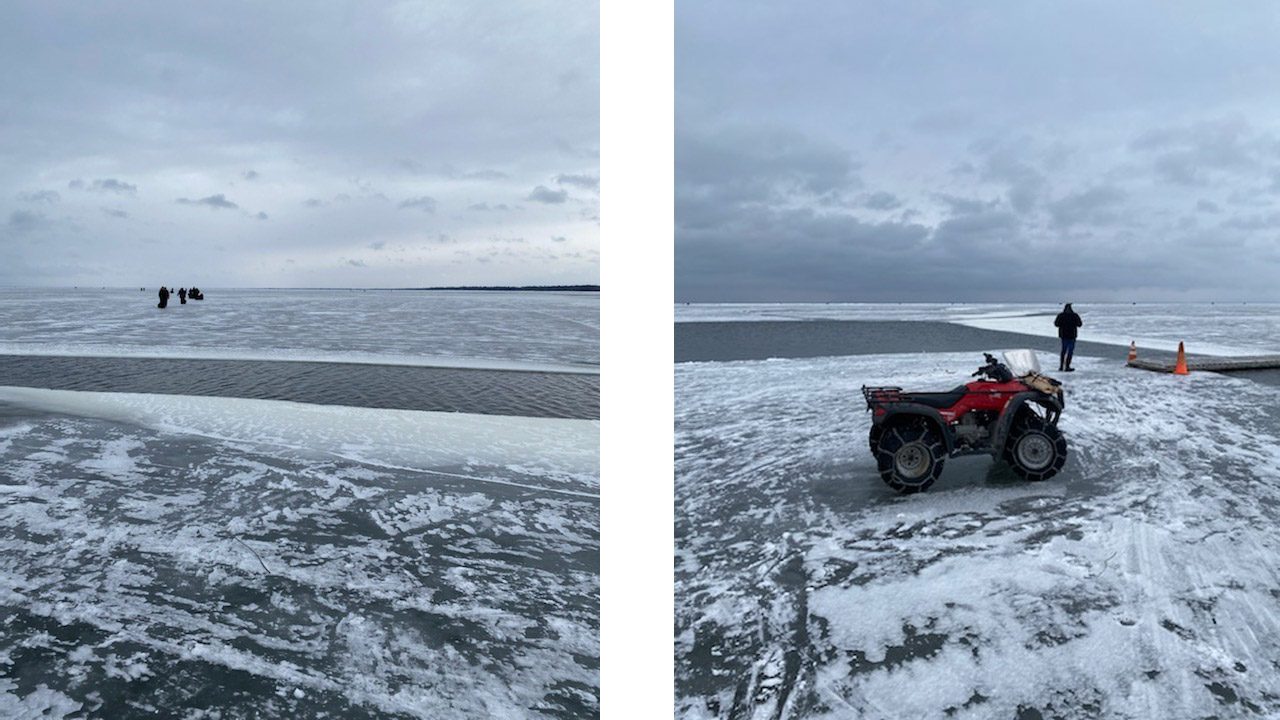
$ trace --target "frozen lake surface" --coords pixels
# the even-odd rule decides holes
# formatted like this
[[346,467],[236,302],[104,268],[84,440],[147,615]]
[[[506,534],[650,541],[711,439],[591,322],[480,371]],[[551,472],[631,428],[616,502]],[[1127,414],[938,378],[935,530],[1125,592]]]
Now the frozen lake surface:
[[207,300],[157,310],[154,290],[0,290],[0,619],[0,718],[279,718],[590,717],[599,714],[598,297],[593,293],[206,290]]
[[[1086,323],[1080,334],[1080,340],[1126,346],[1135,340],[1141,349],[1175,350],[1179,341],[1185,341],[1188,353],[1216,355],[1248,355],[1280,353],[1280,305],[1249,303],[1168,303],[1104,304],[1076,303],[1074,308]],[[676,323],[833,320],[924,320],[950,322],[975,328],[1056,337],[1053,318],[1061,309],[1061,305],[1003,304],[874,304],[870,303],[770,304],[678,304],[675,308]]]
[[0,354],[318,361],[598,373],[599,351],[598,293],[450,291],[330,290],[204,290],[206,299],[181,305],[175,295],[165,310],[156,309],[158,287],[146,291],[110,289],[0,289]]
[[858,389],[863,384],[893,384],[922,389],[947,389],[967,379],[981,356],[968,352],[676,364],[676,713],[680,718],[1188,718],[1280,715],[1280,525],[1280,390],[1271,385],[1209,373],[1180,377],[1125,369],[1117,359],[1077,358],[1061,425],[1071,445],[1067,466],[1057,478],[1032,485],[983,457],[953,460],[930,492],[902,498],[881,483],[865,441],[871,423]]
[[529,717],[581,717],[598,711],[598,422],[310,405],[280,401],[0,387],[0,617],[0,717]]

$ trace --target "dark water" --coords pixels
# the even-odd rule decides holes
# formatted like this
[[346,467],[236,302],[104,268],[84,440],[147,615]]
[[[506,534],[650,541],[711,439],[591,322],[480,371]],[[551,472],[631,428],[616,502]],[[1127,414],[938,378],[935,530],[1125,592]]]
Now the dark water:
[[1270,386],[1280,387],[1280,369],[1262,369],[1258,370],[1239,371],[1231,373],[1234,377],[1239,377]]
[[[924,352],[988,351],[994,348],[1029,348],[1057,354],[1060,342],[1053,338],[973,328],[944,322],[923,321],[821,321],[700,322],[675,324],[675,362],[749,360]],[[1118,346],[1081,341],[1076,346],[1076,355],[1124,358],[1128,349]],[[1145,351],[1149,355],[1162,356],[1168,353]]]
[[599,417],[599,377],[594,375],[336,363],[88,357],[0,356],[0,384],[68,390],[173,394],[281,400],[362,407],[545,417],[595,419]]

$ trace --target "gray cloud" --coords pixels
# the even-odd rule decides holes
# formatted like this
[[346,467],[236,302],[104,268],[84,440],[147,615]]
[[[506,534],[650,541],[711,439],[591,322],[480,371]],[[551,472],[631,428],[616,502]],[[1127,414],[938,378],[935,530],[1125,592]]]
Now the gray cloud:
[[553,242],[562,243],[567,241],[567,238],[563,236],[553,236],[551,239]]
[[571,185],[598,192],[600,180],[598,176],[594,175],[586,175],[562,174],[556,176],[555,180],[557,184],[564,185]]
[[1245,121],[1237,118],[1201,122],[1179,127],[1161,127],[1143,133],[1130,144],[1135,151],[1149,155],[1156,171],[1163,180],[1179,185],[1196,186],[1207,185],[1222,175],[1256,174],[1262,171],[1264,162],[1280,157],[1280,142],[1268,132],[1260,132]]
[[861,196],[857,201],[857,205],[870,209],[887,211],[896,209],[902,207],[902,201],[893,194],[888,192],[878,191]]
[[676,180],[679,192],[701,196],[710,202],[732,203],[785,201],[794,197],[813,199],[833,196],[861,187],[862,183],[856,172],[857,168],[848,151],[833,143],[819,141],[796,132],[767,127],[737,127],[705,134],[677,133]]
[[179,198],[174,202],[185,205],[203,205],[215,209],[237,209],[239,206],[235,203],[227,200],[224,194],[220,193],[195,200],[184,198]]
[[[596,256],[571,261],[530,254],[457,267],[433,250],[441,233],[479,258],[495,235],[565,236],[586,244],[598,240],[598,225],[577,211],[590,210],[595,198],[564,204],[521,203],[518,232],[505,214],[460,211],[483,203],[493,210],[513,206],[537,184],[561,189],[550,177],[599,175],[598,6],[590,2],[481,4],[464,9],[429,3],[363,4],[338,0],[322,14],[299,4],[224,7],[212,23],[205,9],[173,3],[123,5],[101,14],[57,3],[23,3],[10,8],[0,29],[0,65],[21,70],[0,74],[0,97],[22,99],[5,107],[0,144],[0,220],[0,285],[40,282],[87,284],[109,275],[125,285],[159,275],[176,258],[162,242],[154,253],[137,254],[139,231],[168,236],[180,227],[183,263],[201,266],[210,283],[247,286],[405,286],[411,284],[516,284],[598,280]],[[49,189],[61,191],[57,214],[44,220],[48,244],[3,242],[31,224],[6,222],[12,211],[52,201],[23,195]],[[373,240],[404,251],[400,263],[358,268],[337,258],[361,258]],[[401,199],[435,199],[430,235],[423,235],[423,203],[393,213]],[[189,214],[197,207],[219,211],[194,225]],[[128,222],[108,214],[101,207],[128,212]],[[58,43],[48,43],[49,28],[57,28]]]
[[1213,14],[1155,3],[1026,8],[1009,0],[991,6],[909,3],[890,6],[821,2],[798,12],[782,3],[753,4],[748,12],[727,0],[701,0],[676,7],[676,291],[678,300],[1043,300],[1064,297],[1118,300],[1212,298],[1280,300],[1273,282],[1280,254],[1272,249],[1280,219],[1280,92],[1266,70],[1280,63],[1280,48],[1268,39],[1274,21],[1263,5],[1238,6]]
[[113,208],[103,207],[101,209],[104,214],[111,217],[122,219],[126,219],[130,217],[128,212],[118,208]]
[[471,180],[503,180],[509,178],[508,174],[500,171],[489,169],[484,169],[469,171],[457,171],[449,167],[446,172],[447,176],[454,179]]
[[509,179],[511,174],[491,168],[484,168],[469,170],[462,170],[451,164],[447,163],[434,170],[423,162],[408,158],[402,158],[394,161],[394,166],[403,171],[413,175],[436,175],[453,180],[480,181],[492,181]]
[[945,193],[937,193],[932,197],[947,207],[950,215],[970,215],[989,212],[1000,207],[1000,201],[996,199],[983,200],[956,196]]
[[1273,231],[1280,229],[1280,212],[1271,212],[1273,213],[1233,217],[1223,222],[1220,227],[1248,231],[1268,230]]
[[16,195],[17,199],[24,202],[33,203],[41,203],[52,204],[60,201],[61,197],[58,192],[51,190],[39,190],[41,191],[20,192]]
[[1020,213],[1029,213],[1040,200],[1046,185],[1046,176],[1028,162],[1027,156],[1033,151],[1029,142],[1015,143],[1005,141],[995,143],[985,142],[977,143],[977,150],[982,156],[978,174],[982,179],[1005,185],[1010,205]]
[[532,201],[545,204],[561,204],[567,201],[567,192],[563,190],[552,190],[544,186],[540,185],[534,188],[525,199]]
[[487,212],[491,211],[500,212],[506,212],[514,209],[505,203],[498,203],[491,205],[486,202],[472,204],[468,206],[468,210],[480,212]]
[[1122,189],[1112,186],[1098,186],[1073,193],[1051,203],[1049,207],[1049,212],[1054,225],[1061,228],[1066,228],[1081,224],[1089,224],[1100,225],[1113,223],[1120,219],[1120,212],[1127,195]]
[[427,196],[419,196],[419,197],[407,199],[399,203],[398,208],[403,209],[417,209],[427,213],[434,213],[437,207],[437,202],[434,198]]
[[78,179],[73,180],[68,183],[68,188],[85,190],[95,192],[106,192],[131,195],[135,194],[138,186],[112,178],[106,178],[104,179],[96,179],[88,183]]
[[1009,249],[1015,245],[1009,241],[1018,238],[1020,225],[1017,214],[1003,210],[990,211],[959,215],[944,220],[934,229],[932,238],[936,244],[951,251],[958,256],[978,251],[983,255],[988,255],[1003,248]]
[[16,233],[21,234],[29,232],[48,224],[48,220],[43,214],[24,210],[12,211],[7,222],[7,228]]

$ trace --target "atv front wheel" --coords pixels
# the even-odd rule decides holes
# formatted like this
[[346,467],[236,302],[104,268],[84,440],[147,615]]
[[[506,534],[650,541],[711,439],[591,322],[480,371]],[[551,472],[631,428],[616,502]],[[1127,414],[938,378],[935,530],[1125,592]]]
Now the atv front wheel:
[[1034,413],[1027,413],[1010,434],[1004,452],[1006,461],[1017,474],[1027,480],[1034,481],[1046,480],[1057,474],[1065,463],[1067,455],[1067,442],[1059,429]]
[[877,462],[879,472],[884,482],[896,491],[906,494],[920,492],[930,487],[942,472],[945,456],[945,450],[941,436],[934,428],[923,422],[899,425],[883,430],[874,444],[878,445]]

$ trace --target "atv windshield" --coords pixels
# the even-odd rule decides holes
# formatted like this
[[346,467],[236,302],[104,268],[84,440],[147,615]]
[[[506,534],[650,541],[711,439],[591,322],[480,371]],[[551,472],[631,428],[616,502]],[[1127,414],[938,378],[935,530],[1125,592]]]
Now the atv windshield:
[[1040,366],[1035,351],[1030,349],[1007,350],[1002,353],[1006,365],[1014,377],[1023,377],[1031,373],[1040,374]]

